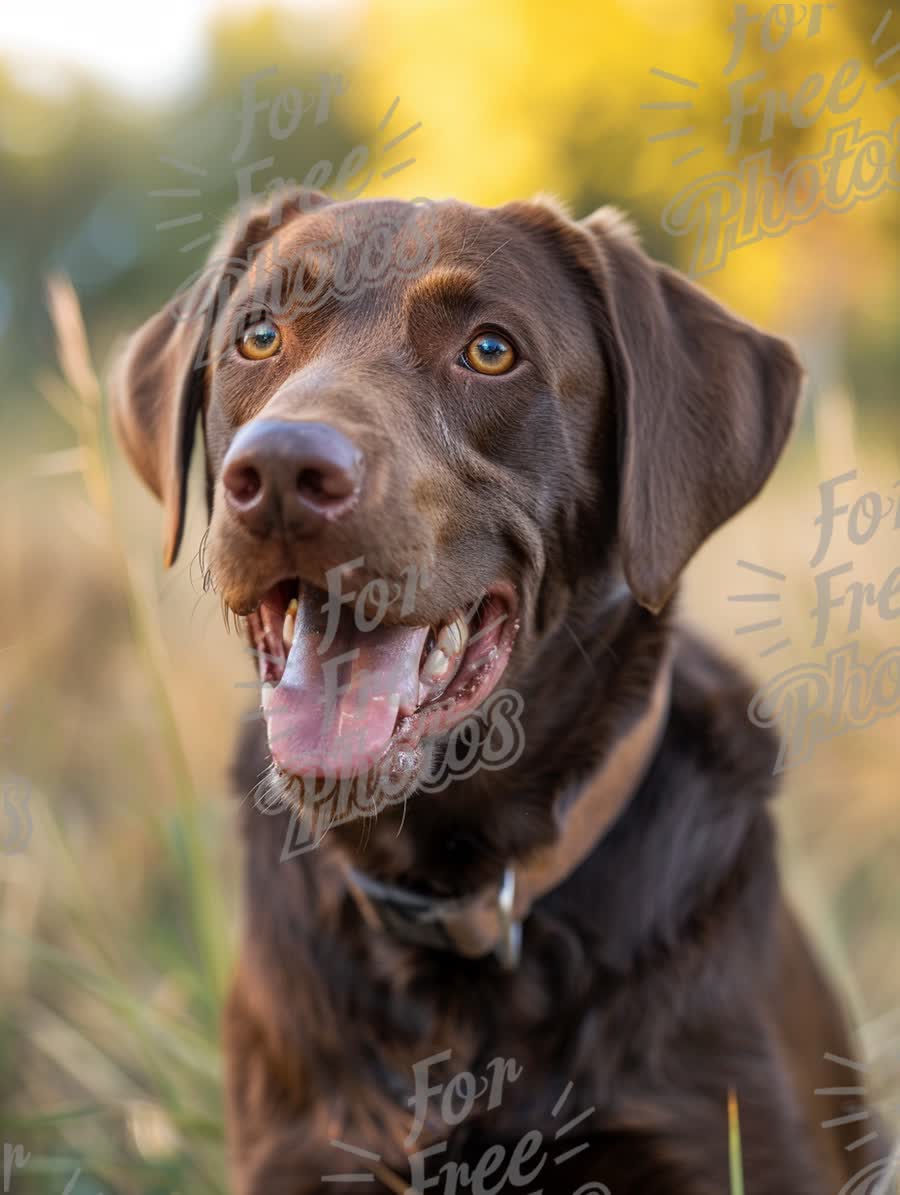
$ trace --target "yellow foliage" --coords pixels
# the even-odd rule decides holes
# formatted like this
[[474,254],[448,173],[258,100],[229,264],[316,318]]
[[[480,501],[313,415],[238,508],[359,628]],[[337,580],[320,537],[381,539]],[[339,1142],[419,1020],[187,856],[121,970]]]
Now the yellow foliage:
[[[706,174],[736,170],[742,158],[771,147],[772,169],[783,170],[800,156],[820,153],[829,130],[858,117],[863,130],[887,130],[898,115],[898,86],[875,90],[891,74],[891,60],[876,68],[873,60],[900,36],[900,19],[872,46],[877,20],[863,37],[850,22],[845,6],[821,7],[817,27],[809,34],[815,5],[792,6],[799,23],[787,34],[773,23],[768,34],[774,44],[784,35],[784,46],[766,51],[760,22],[747,26],[743,52],[726,76],[735,40],[735,6],[716,0],[620,0],[616,3],[577,2],[555,5],[535,2],[374,0],[362,16],[360,84],[349,95],[363,121],[401,95],[404,120],[423,122],[415,140],[416,166],[380,185],[381,192],[438,197],[453,195],[481,204],[494,204],[546,189],[570,201],[598,203],[608,198],[639,209],[644,228],[683,267],[690,261],[686,238],[669,238],[646,220],[659,224],[667,204],[680,190]],[[895,195],[888,191],[838,217],[825,213],[779,237],[768,236],[729,255],[723,268],[702,281],[750,316],[769,321],[782,315],[794,290],[794,274],[805,262],[834,249],[833,222],[864,243],[885,241],[881,227]],[[861,63],[858,80],[835,93],[840,101],[862,92],[844,114],[825,109],[808,128],[797,128],[784,111],[778,112],[770,140],[761,140],[765,88],[782,90],[787,104],[805,87],[796,108],[800,120],[817,113],[840,66],[854,57]],[[759,71],[766,76],[747,86],[747,102],[761,109],[744,117],[739,144],[729,152],[729,83]],[[649,137],[690,124],[693,135],[654,142]],[[654,67],[697,84],[687,88],[650,72]],[[641,104],[691,102],[691,109],[645,109]],[[672,159],[701,144],[704,152],[676,166]],[[875,270],[885,284],[891,254]],[[768,6],[751,3],[750,16],[763,16]]]

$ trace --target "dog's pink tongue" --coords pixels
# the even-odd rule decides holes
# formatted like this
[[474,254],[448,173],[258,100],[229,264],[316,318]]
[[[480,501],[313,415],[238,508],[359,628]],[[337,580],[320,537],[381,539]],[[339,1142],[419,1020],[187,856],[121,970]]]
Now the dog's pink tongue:
[[420,662],[428,627],[377,627],[369,632],[356,629],[351,610],[344,610],[330,644],[319,620],[301,607],[293,640],[282,678],[274,692],[266,716],[270,749],[274,762],[288,774],[338,777],[366,771],[376,764],[388,746],[399,715],[411,714],[417,706]]

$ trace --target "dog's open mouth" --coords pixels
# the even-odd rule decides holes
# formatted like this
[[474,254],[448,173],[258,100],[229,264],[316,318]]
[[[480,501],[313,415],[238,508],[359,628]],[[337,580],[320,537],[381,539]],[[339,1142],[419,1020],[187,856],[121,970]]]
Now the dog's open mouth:
[[425,738],[446,733],[477,709],[495,688],[505,670],[518,628],[516,595],[511,585],[494,585],[472,609],[456,611],[436,626],[383,625],[376,615],[369,619],[351,604],[336,606],[325,592],[296,579],[275,584],[247,620],[251,645],[258,658],[263,710],[273,762],[282,773],[295,777],[348,777],[390,765],[390,758],[413,749]]

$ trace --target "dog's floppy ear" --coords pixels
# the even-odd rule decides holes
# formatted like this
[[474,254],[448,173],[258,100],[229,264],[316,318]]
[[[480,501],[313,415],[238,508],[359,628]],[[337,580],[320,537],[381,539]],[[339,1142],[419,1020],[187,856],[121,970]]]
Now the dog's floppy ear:
[[631,228],[619,213],[606,207],[579,224],[593,239],[599,264],[599,299],[604,309],[602,334],[618,406],[620,473],[619,537],[626,580],[639,603],[658,613],[672,593],[680,573],[703,541],[756,495],[774,467],[791,428],[804,374],[790,346],[738,319],[678,273],[648,259]]
[[222,304],[249,264],[251,250],[300,213],[330,202],[323,194],[310,191],[297,191],[274,197],[270,203],[230,222],[196,279],[132,335],[110,376],[111,410],[116,434],[139,475],[162,503],[165,511],[164,560],[167,567],[175,561],[183,533],[187,479],[197,422],[203,408],[211,332]]
[[186,480],[192,452],[196,423],[202,404],[205,369],[196,363],[204,318],[184,319],[174,299],[136,332],[130,339],[110,378],[113,424],[120,441],[140,477],[163,504],[165,515],[163,559],[167,568],[175,561],[182,537],[186,498]]

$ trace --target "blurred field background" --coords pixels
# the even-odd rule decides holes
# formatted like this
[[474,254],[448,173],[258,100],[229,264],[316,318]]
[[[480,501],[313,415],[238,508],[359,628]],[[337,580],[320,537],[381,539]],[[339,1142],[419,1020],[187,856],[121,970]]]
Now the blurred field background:
[[[160,567],[160,515],[111,446],[101,398],[77,364],[62,378],[44,294],[49,273],[66,271],[83,303],[93,359],[104,370],[116,339],[148,317],[203,262],[204,247],[180,248],[215,228],[237,199],[234,162],[242,77],[275,65],[258,94],[314,87],[321,72],[343,75],[348,87],[319,127],[305,117],[289,140],[272,141],[263,112],[245,161],[275,157],[267,176],[302,178],[316,160],[340,161],[355,144],[378,145],[378,124],[399,95],[389,134],[422,125],[387,162],[417,161],[365,193],[462,198],[485,205],[550,190],[581,215],[608,201],[632,212],[653,255],[685,267],[689,248],[660,228],[666,201],[700,173],[697,160],[674,168],[672,146],[648,136],[677,126],[681,115],[640,106],[674,99],[653,66],[699,82],[694,121],[708,147],[702,171],[735,168],[725,149],[723,67],[730,53],[730,6],[710,0],[621,0],[601,6],[374,0],[275,8],[169,0],[126,14],[89,1],[68,12],[5,12],[0,18],[0,775],[6,793],[30,787],[33,828],[26,850],[0,854],[0,1143],[21,1143],[32,1159],[12,1179],[11,1191],[77,1195],[188,1195],[224,1192],[218,1020],[239,918],[238,852],[226,772],[237,719],[253,714],[251,671],[237,639],[225,635],[216,598],[202,594],[196,554],[204,524],[196,486],[183,556],[169,574]],[[743,314],[795,339],[809,374],[808,397],[794,441],[765,495],[705,546],[686,579],[684,606],[692,620],[763,680],[853,638],[836,609],[828,643],[811,647],[819,481],[856,467],[860,480],[840,495],[900,495],[900,417],[897,405],[900,214],[894,191],[839,215],[826,213],[784,235],[740,250],[703,283]],[[779,811],[788,886],[853,1007],[871,1083],[888,1116],[900,1122],[900,828],[898,716],[820,746],[810,762],[788,772]],[[820,34],[765,57],[751,38],[740,70],[762,69],[793,90],[815,69],[829,78],[848,56],[873,63],[872,35],[886,10],[865,0],[827,14]],[[740,558],[780,572],[790,653],[760,659],[767,640],[735,630],[769,613],[727,599],[764,588],[736,564]],[[900,534],[888,519],[864,550],[849,542],[842,522],[824,566],[853,561],[852,579],[882,584],[900,559]],[[890,63],[866,71],[868,86],[857,113],[868,127],[886,129],[897,116],[900,84],[874,92]],[[831,117],[801,131],[780,119],[771,145],[776,166],[820,149]],[[899,641],[899,624],[867,612],[858,636],[866,663]],[[58,19],[62,28],[44,44],[31,25]],[[149,194],[180,187],[201,192],[178,200]],[[900,11],[878,47],[900,41]],[[197,212],[194,223],[156,228]],[[194,165],[193,176],[161,159]]]

